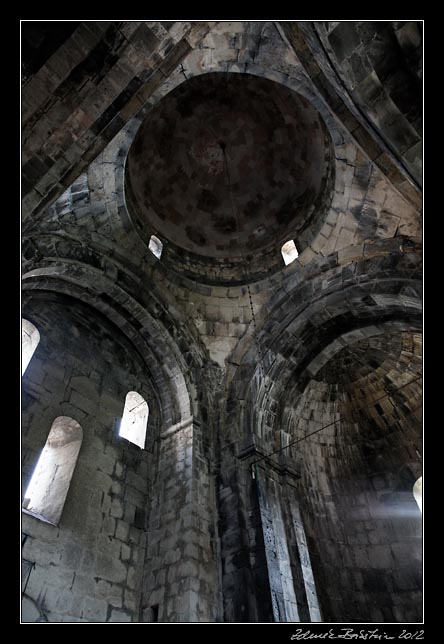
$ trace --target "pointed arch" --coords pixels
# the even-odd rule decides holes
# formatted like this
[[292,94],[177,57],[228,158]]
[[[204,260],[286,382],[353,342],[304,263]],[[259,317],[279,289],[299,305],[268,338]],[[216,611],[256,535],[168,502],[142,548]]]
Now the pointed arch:
[[28,512],[50,523],[57,525],[60,519],[80,449],[83,437],[83,431],[79,423],[70,417],[60,416],[54,420],[45,445],[25,493],[23,508]]
[[122,420],[120,425],[119,436],[125,438],[142,449],[145,447],[146,432],[149,412],[149,408],[147,403],[141,395],[134,391],[129,391],[126,397]]
[[38,329],[29,321],[23,318],[22,319],[22,375],[23,375],[40,341],[40,335]]

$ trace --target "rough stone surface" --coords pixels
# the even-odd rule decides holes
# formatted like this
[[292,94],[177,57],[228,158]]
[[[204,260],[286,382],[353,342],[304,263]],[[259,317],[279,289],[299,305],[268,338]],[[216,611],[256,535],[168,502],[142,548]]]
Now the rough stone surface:
[[[262,272],[266,263],[282,264],[275,248],[297,235],[299,253],[307,246],[321,225],[330,201],[333,180],[331,141],[321,118],[305,98],[273,81],[249,75],[215,73],[197,76],[162,99],[146,118],[129,149],[126,192],[130,213],[138,230],[145,236],[151,231],[168,243],[168,254],[175,252],[176,264],[184,262],[176,248],[187,252],[187,262],[200,261],[210,269],[214,259],[221,278],[228,271],[227,259],[236,271],[249,277]],[[271,248],[275,259],[267,259]]]
[[[420,622],[422,618],[422,519],[412,488],[422,473],[422,234],[417,80],[421,77],[421,43],[415,23],[109,22],[35,24],[25,28],[23,43],[23,316],[41,336],[24,373],[22,391],[22,484],[25,491],[55,418],[68,416],[82,427],[83,439],[59,520],[52,525],[26,511],[22,515],[22,622],[33,622]],[[144,450],[118,435],[127,392],[138,392],[150,409]],[[223,181],[221,141],[235,152],[231,181]],[[229,218],[230,197],[240,202],[242,235],[235,235]],[[290,265],[283,264],[281,245],[290,238],[300,253]],[[215,86],[228,80],[239,90],[224,97]],[[161,257],[148,248],[153,233],[163,242]]]

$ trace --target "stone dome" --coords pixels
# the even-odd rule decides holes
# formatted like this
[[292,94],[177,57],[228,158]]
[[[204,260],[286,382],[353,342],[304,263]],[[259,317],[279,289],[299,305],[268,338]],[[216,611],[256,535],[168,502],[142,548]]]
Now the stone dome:
[[260,254],[262,269],[283,266],[279,248],[288,238],[295,239],[299,250],[304,248],[329,200],[331,145],[326,129],[317,112],[305,98],[272,81],[249,75],[212,73],[195,77],[176,88],[148,113],[137,134],[128,154],[126,193],[132,218],[145,240],[155,234],[186,254],[189,266],[194,256],[202,257],[208,277],[212,263],[222,275],[231,266],[229,280],[247,273],[250,278],[256,273],[254,255]]

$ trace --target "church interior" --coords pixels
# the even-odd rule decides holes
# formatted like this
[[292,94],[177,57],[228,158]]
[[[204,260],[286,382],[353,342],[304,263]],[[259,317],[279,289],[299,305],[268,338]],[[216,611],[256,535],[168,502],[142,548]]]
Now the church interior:
[[25,21],[21,21],[22,373],[21,410],[21,594],[23,622],[412,623],[423,620],[422,575],[422,194],[423,22],[391,21],[121,21]]

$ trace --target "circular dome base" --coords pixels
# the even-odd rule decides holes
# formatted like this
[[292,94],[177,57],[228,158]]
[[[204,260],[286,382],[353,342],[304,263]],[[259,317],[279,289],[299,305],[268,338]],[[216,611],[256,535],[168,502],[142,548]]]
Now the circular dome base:
[[282,267],[281,245],[289,239],[294,239],[300,253],[319,229],[331,198],[333,145],[318,113],[305,98],[274,82],[249,75],[212,73],[195,77],[185,82],[163,98],[147,115],[130,147],[126,168],[126,196],[130,217],[147,244],[154,233],[165,244],[162,261],[173,262],[175,269],[201,281],[233,283],[256,279]]

